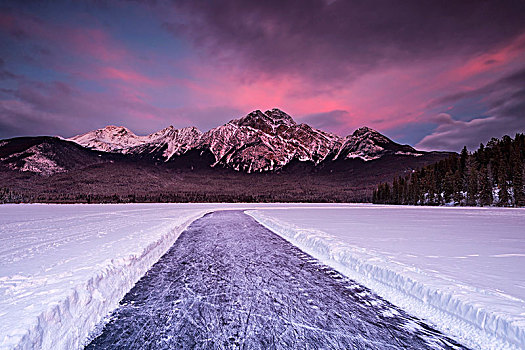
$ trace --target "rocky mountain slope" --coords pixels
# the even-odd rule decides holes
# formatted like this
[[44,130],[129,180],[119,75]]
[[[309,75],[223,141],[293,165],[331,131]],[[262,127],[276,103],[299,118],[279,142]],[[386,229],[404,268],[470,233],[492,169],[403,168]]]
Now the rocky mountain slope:
[[240,119],[236,119],[203,133],[193,127],[178,129],[170,127],[146,136],[138,136],[124,127],[110,126],[68,139],[88,148],[101,151],[135,155],[168,162],[172,157],[181,155],[191,150],[206,150],[213,154],[215,161],[212,166],[220,165],[248,173],[279,170],[294,160],[317,163],[328,160],[360,158],[365,161],[377,159],[388,154],[394,154],[412,156],[420,156],[425,154],[407,145],[399,145],[376,131],[366,127],[361,128],[345,138],[313,128],[306,124],[298,124],[286,113],[277,108],[263,112],[257,110]]
[[89,165],[109,161],[117,156],[108,153],[95,151],[86,148],[74,143],[55,137],[40,136],[42,137],[23,137],[0,141],[0,166],[9,169],[22,172],[34,173],[45,176],[50,176],[54,174],[66,172],[75,169],[83,168]]

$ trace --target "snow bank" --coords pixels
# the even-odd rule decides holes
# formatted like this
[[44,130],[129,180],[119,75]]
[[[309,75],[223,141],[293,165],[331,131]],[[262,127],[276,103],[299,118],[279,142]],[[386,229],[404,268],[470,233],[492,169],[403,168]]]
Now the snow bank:
[[469,347],[484,349],[525,349],[525,276],[522,271],[525,264],[525,237],[522,232],[525,225],[525,211],[519,210],[444,208],[416,208],[380,206],[355,206],[350,208],[315,209],[259,210],[246,212],[262,224],[305,251],[350,277],[367,286],[383,297],[414,315],[434,323],[438,329],[455,337]]
[[202,208],[192,209],[183,206],[155,205],[26,205],[22,206],[1,206],[0,218],[0,348],[35,349],[73,349],[80,348],[96,324],[115,307],[125,294],[168,249],[180,234],[190,223],[211,210]]

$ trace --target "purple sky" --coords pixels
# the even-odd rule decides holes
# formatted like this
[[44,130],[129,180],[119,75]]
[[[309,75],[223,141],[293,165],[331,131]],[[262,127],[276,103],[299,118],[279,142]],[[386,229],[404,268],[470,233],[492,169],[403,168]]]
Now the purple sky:
[[257,109],[281,108],[299,121],[344,136],[365,125],[376,129],[397,141],[414,145],[419,149],[460,150],[464,144],[472,149],[494,137],[525,131],[525,1],[439,1],[403,0],[355,1],[327,0],[268,1],[98,1],[1,1],[0,9],[0,138],[28,135],[59,135],[67,137],[111,124],[126,126],[138,134],[147,134],[170,125],[177,127],[196,126],[204,131]]

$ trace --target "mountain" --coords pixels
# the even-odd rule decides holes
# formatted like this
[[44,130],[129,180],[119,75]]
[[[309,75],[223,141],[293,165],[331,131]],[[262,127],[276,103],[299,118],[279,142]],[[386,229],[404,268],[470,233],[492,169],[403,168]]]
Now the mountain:
[[[146,136],[138,136],[125,127],[119,127],[111,125],[104,128],[89,132],[85,134],[76,136],[70,139],[70,140],[88,148],[108,152],[118,152],[127,153],[126,151],[130,148],[144,144],[154,140],[153,136],[154,134]],[[160,138],[163,135],[159,135]]]
[[107,160],[111,155],[101,152],[94,152],[79,145],[56,137],[23,137],[0,141],[0,164],[5,168],[17,171],[34,173],[39,175],[48,176],[58,173],[67,172],[74,169],[83,168],[89,165],[96,164]]
[[197,128],[191,127],[180,129],[175,129],[171,126],[147,136],[138,136],[124,126],[119,127],[111,125],[104,128],[96,130],[70,138],[69,140],[90,149],[107,152],[138,155],[149,154],[155,155],[165,161],[169,160],[172,156],[182,154],[195,147],[202,134]]
[[26,137],[0,140],[0,201],[59,202],[140,202],[233,201],[330,202],[369,201],[376,185],[447,157],[449,152],[421,152],[407,145],[398,144],[374,130],[364,126],[345,138],[295,122],[288,114],[276,109],[263,112],[258,110],[203,133],[194,127],[176,129],[171,126],[150,135],[140,136],[124,127],[110,126],[67,139],[55,137]]
[[287,114],[277,109],[263,113],[257,110],[238,120],[233,120],[226,124],[210,130],[203,135],[200,141],[200,148],[208,150],[215,156],[215,165],[219,165],[248,172],[274,171],[280,169],[295,159],[301,161],[311,161],[316,164],[325,159],[334,148],[340,146],[341,141],[338,136],[312,128],[305,124],[298,124]]
[[90,149],[152,158],[157,160],[168,161],[174,156],[179,156],[191,150],[210,151],[215,159],[213,166],[219,165],[248,173],[279,170],[294,160],[317,163],[328,160],[360,158],[365,161],[377,159],[388,154],[394,154],[412,156],[420,156],[424,154],[407,145],[399,145],[378,132],[367,127],[360,128],[351,135],[342,138],[334,134],[313,128],[306,124],[298,124],[286,113],[278,109],[272,109],[263,113],[259,110],[250,113],[243,118],[237,119],[203,133],[193,127],[176,130],[171,127],[146,136],[138,136],[124,127],[110,126],[68,139]]
[[418,151],[408,145],[402,145],[394,142],[385,136],[370,128],[366,127],[359,128],[353,134],[346,137],[342,145],[338,150],[334,159],[342,158],[347,159],[356,158],[360,158],[367,161],[378,159],[386,155],[401,155],[418,157],[424,154],[425,152]]

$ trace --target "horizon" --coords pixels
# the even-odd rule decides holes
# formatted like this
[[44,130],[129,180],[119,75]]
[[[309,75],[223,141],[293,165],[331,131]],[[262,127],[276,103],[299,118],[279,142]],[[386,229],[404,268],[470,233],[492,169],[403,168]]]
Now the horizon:
[[[141,137],[149,136],[164,129],[173,128],[177,130],[189,128],[195,128],[203,133],[221,126],[243,117],[251,113],[258,111],[265,113],[265,111],[259,109],[250,112],[240,117],[235,117],[223,124],[203,130],[195,126],[190,125],[177,128],[172,125],[167,126],[149,133],[137,133],[125,125],[110,124],[67,137],[62,135],[32,135],[14,136],[13,138],[21,137],[42,136],[56,137],[71,141],[72,138],[84,135],[94,131],[103,130],[111,127],[127,129],[136,136]],[[396,140],[385,133],[370,127],[364,125],[354,129],[347,134],[343,135],[332,132],[329,132],[343,139],[346,137],[353,135],[354,132],[360,129],[367,128],[379,133],[387,137],[397,143],[401,143]],[[465,145],[458,150],[454,151],[437,149],[429,150],[424,151],[453,152],[459,153],[464,146],[470,151],[475,151],[480,146],[469,148]],[[279,110],[287,114],[286,112],[279,108],[270,108]],[[515,135],[502,135],[504,136],[515,137]],[[485,146],[489,140],[487,140],[487,142],[482,142]],[[327,130],[318,129],[325,132]],[[291,117],[296,122],[292,115]],[[411,146],[410,144],[405,144]]]
[[[57,137],[62,138],[68,140],[75,137],[84,135],[94,131],[102,130],[113,127],[118,128],[122,128],[126,129],[132,133],[136,136],[143,137],[151,135],[159,131],[170,128],[177,130],[189,128],[195,128],[200,131],[204,133],[208,131],[236,120],[244,117],[254,112],[259,111],[266,113],[262,110],[258,109],[245,114],[240,117],[235,117],[223,124],[212,127],[208,129],[201,129],[195,126],[191,125],[181,127],[177,128],[172,125],[170,125],[146,134],[142,133],[137,133],[125,125],[121,125],[111,124],[83,132],[79,134],[73,135],[69,137],[65,137],[62,135],[35,135],[38,136],[46,136]],[[361,126],[356,128],[356,129],[345,135],[341,135],[336,133],[329,132],[341,138],[342,139],[348,136],[350,136],[356,131],[360,129],[367,128],[379,133],[390,138],[389,136],[385,134],[378,130],[369,127],[365,125]],[[287,114],[286,112],[279,108],[271,108],[271,110],[277,109]],[[298,123],[293,116],[290,116],[298,125],[303,123]],[[317,129],[323,131],[327,130]]]
[[218,4],[203,1],[85,2],[72,3],[61,1],[50,3],[5,1],[0,7],[0,41],[3,47],[0,62],[0,139],[22,136],[58,135],[67,138],[111,125],[122,125],[139,135],[147,135],[171,125],[177,129],[193,126],[205,131],[246,115],[251,111],[278,107],[299,122],[343,137],[366,125],[401,144],[409,144],[420,150],[460,151],[463,146],[474,149],[492,139],[525,132],[525,85],[525,24],[520,14],[525,11],[525,2],[491,1],[443,5],[438,2],[430,2],[423,7],[416,1],[383,4],[317,0],[255,3],[233,0]]

